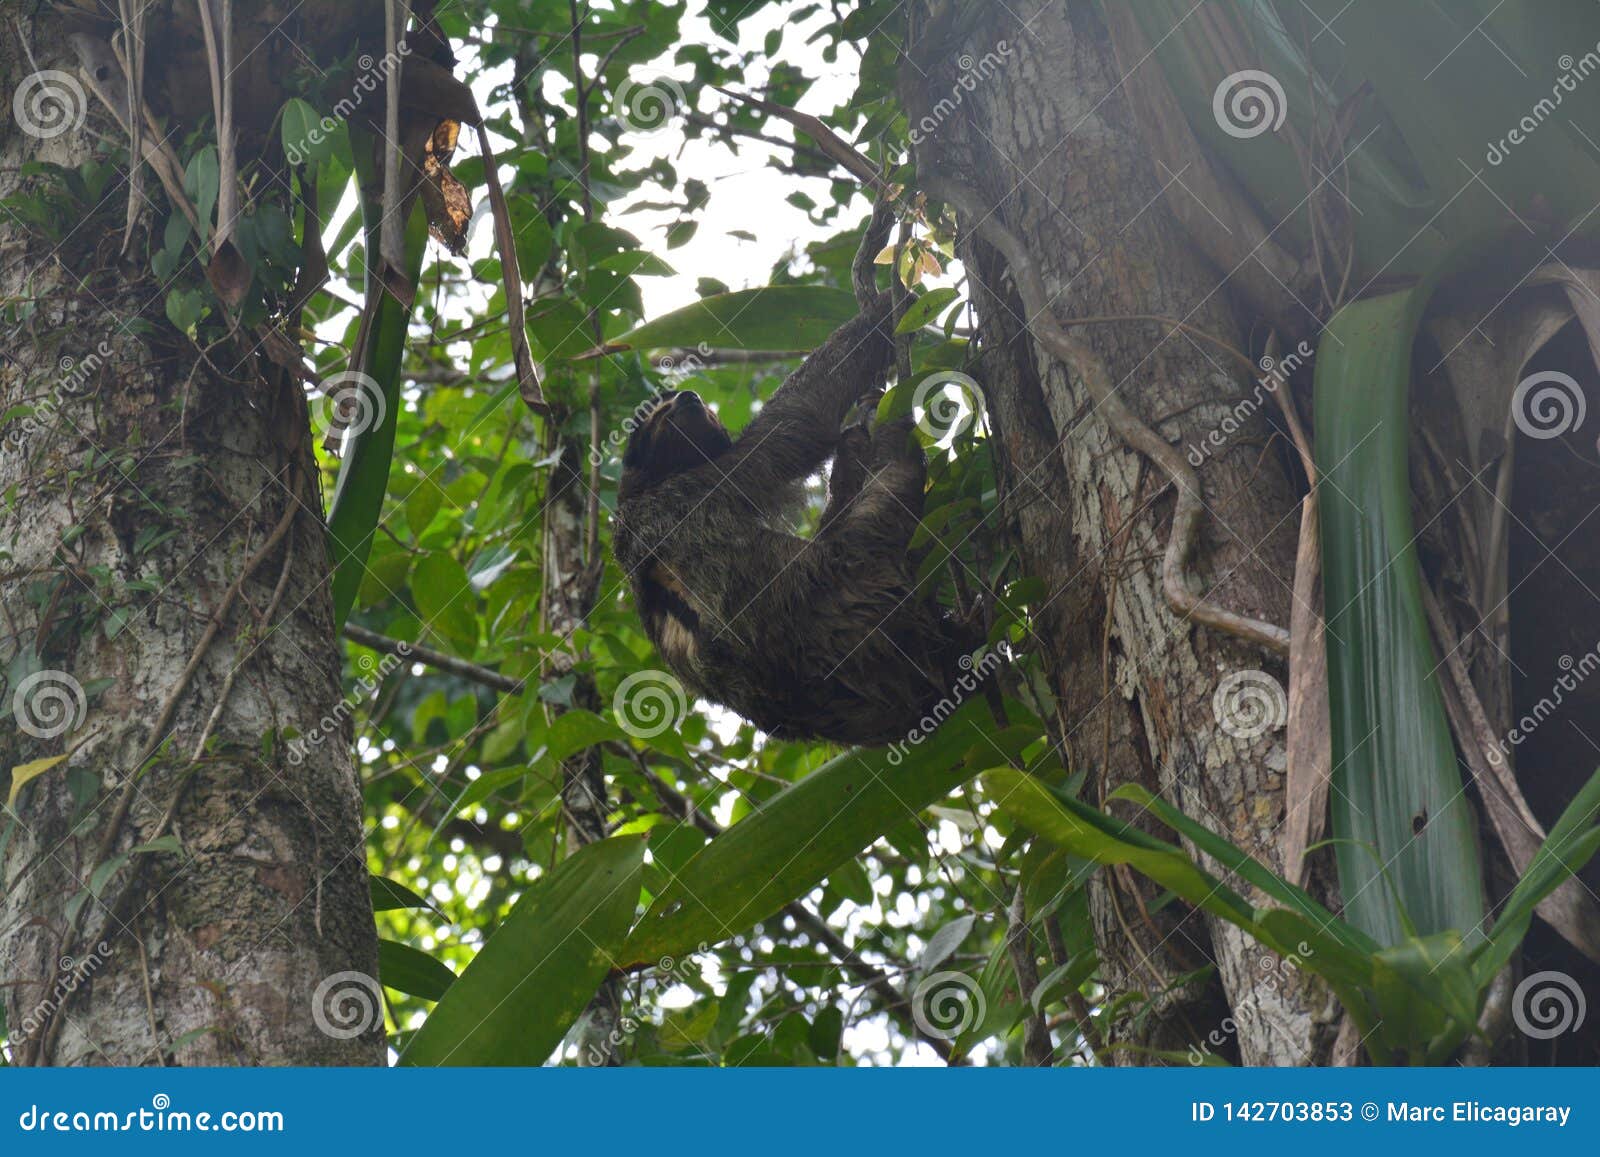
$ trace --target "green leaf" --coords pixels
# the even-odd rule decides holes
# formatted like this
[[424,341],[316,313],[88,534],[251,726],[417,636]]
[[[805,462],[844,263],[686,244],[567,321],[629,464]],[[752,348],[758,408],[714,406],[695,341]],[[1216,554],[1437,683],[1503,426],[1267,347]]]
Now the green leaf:
[[320,163],[332,155],[334,145],[332,135],[322,129],[320,115],[315,108],[303,99],[296,97],[285,102],[280,114],[280,135],[285,154],[291,164]]
[[438,512],[444,500],[444,494],[440,487],[426,478],[416,486],[406,500],[405,505],[406,522],[414,538],[420,538]]
[[1183,851],[1075,800],[1057,795],[1038,779],[1014,769],[1004,768],[986,772],[981,782],[988,797],[1032,831],[1059,846],[1098,863],[1130,865],[1190,903],[1248,930],[1255,923],[1253,908],[1241,896],[1193,862]]
[[[978,1043],[1008,1031],[1018,1022],[1024,1009],[1025,997],[1020,991],[1003,935],[974,981],[963,973],[947,974],[944,984],[931,985],[923,992],[924,1017],[939,1027],[959,1031],[953,1043],[954,1054],[965,1057]],[[941,1010],[946,1014],[946,1020],[937,1019]],[[965,977],[965,983],[953,977]]]
[[1237,847],[1189,817],[1139,784],[1127,784],[1113,791],[1107,798],[1126,800],[1152,813],[1170,828],[1189,839],[1202,852],[1214,859],[1244,880],[1306,919],[1321,925],[1340,937],[1352,951],[1366,954],[1374,952],[1380,947],[1375,941],[1347,925],[1302,889],[1281,878]]
[[186,334],[192,334],[195,327],[208,310],[205,291],[195,288],[174,288],[168,292],[165,303],[165,312],[168,319],[177,329]]
[[645,350],[657,348],[695,347],[703,344],[715,349],[740,349],[783,352],[812,349],[822,344],[838,327],[855,317],[859,309],[851,292],[817,286],[777,286],[741,291],[706,298],[647,323],[613,340],[607,348]]
[[449,967],[437,959],[407,944],[384,939],[379,941],[379,968],[381,980],[384,986],[431,1001],[440,1000],[457,979]]
[[1523,939],[1537,905],[1559,885],[1582,869],[1600,849],[1600,770],[1596,771],[1564,810],[1500,910],[1495,926],[1475,963],[1480,985],[1487,985],[1510,960]]
[[452,555],[437,551],[426,556],[416,563],[411,575],[411,590],[424,625],[469,651],[476,647],[478,631],[476,611],[477,599],[464,568]]
[[[369,260],[365,288],[366,301],[379,303],[359,364],[378,385],[383,401],[383,420],[348,438],[328,518],[328,540],[332,569],[335,629],[341,628],[355,602],[386,493],[400,409],[400,369],[409,319],[407,309],[378,283]],[[404,236],[406,275],[413,285],[419,276],[428,234],[427,216],[419,198],[407,221]],[[372,135],[350,128],[358,175],[358,189],[382,188],[372,160]],[[374,196],[362,195],[361,203],[367,255],[375,254],[382,207]]]
[[531,773],[525,765],[494,770],[481,775],[467,786],[451,807],[451,814],[458,813],[483,801],[499,789],[521,781]]
[[843,1012],[837,1007],[831,1005],[819,1011],[811,1023],[808,1044],[814,1054],[825,1063],[831,1062],[838,1056],[844,1028]]
[[582,709],[574,709],[563,713],[552,722],[543,740],[547,748],[547,758],[552,762],[559,762],[578,752],[602,742],[627,739],[626,733],[613,722]]
[[184,188],[198,216],[202,246],[209,235],[209,228],[218,198],[220,185],[219,162],[215,145],[206,145],[191,159],[184,175]]
[[1476,821],[1465,793],[1437,678],[1439,664],[1424,613],[1408,467],[1410,432],[1408,401],[1414,335],[1434,285],[1432,279],[1412,289],[1355,302],[1336,313],[1318,347],[1315,377],[1317,458],[1324,471],[1322,517],[1333,772],[1329,806],[1346,919],[1382,944],[1400,944],[1411,936],[1460,929],[1472,944],[1482,938],[1484,903]]
[[638,903],[644,846],[641,837],[607,839],[582,849],[532,885],[444,997],[404,1051],[400,1063],[413,1066],[464,1065],[540,1065],[550,1056],[619,958],[619,952]]
[[428,900],[404,885],[385,877],[373,875],[369,877],[374,912],[414,909],[434,910],[434,905]]
[[983,739],[980,701],[972,701],[919,746],[895,760],[896,749],[852,751],[839,756],[724,831],[695,856],[646,913],[624,951],[628,963],[647,963],[661,957],[683,955],[703,943],[715,943],[751,926],[820,883],[835,866],[857,855],[876,839],[939,800],[977,773],[980,764],[963,758],[973,743],[983,747],[983,760],[993,759],[996,749],[1015,751],[1038,735],[1020,728],[988,735],[995,748]]
[[903,334],[912,333],[932,323],[943,309],[954,302],[959,298],[959,291],[953,288],[939,288],[930,291],[916,300],[907,310],[896,328],[896,333]]

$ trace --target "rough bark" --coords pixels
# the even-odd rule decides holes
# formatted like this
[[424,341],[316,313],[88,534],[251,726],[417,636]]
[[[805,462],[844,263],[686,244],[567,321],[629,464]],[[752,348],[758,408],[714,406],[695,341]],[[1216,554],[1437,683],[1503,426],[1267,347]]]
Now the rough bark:
[[[1262,651],[1176,619],[1162,596],[1160,567],[1173,501],[1166,477],[1112,436],[1085,392],[1032,338],[1001,258],[964,228],[958,250],[970,274],[981,325],[982,371],[1004,491],[1003,514],[1026,572],[1045,581],[1050,597],[1035,621],[1058,704],[1057,734],[1070,767],[1089,770],[1088,795],[1099,798],[1124,782],[1140,782],[1280,871],[1275,835],[1283,819],[1284,734],[1280,729],[1242,740],[1222,730],[1212,702],[1219,681],[1234,672],[1264,671],[1283,684],[1284,668]],[[1235,318],[1227,278],[1200,255],[1159,195],[1171,174],[1157,174],[1122,94],[1108,37],[1091,4],[1029,2],[992,8],[962,35],[915,19],[907,100],[914,125],[926,114],[938,124],[917,149],[919,171],[948,173],[979,192],[1010,229],[1028,241],[1055,302],[1056,317],[1154,315],[1177,318],[1239,348],[1248,318]],[[1298,972],[1231,928],[1190,911],[1148,911],[1157,889],[1131,873],[1103,872],[1091,897],[1104,977],[1113,995],[1135,990],[1152,997],[1154,1015],[1124,1026],[1117,1040],[1140,1048],[1185,1049],[1217,1034],[1221,1051],[1257,1065],[1323,1062],[1331,1045],[1325,996]],[[1193,567],[1203,592],[1225,608],[1288,625],[1298,500],[1261,412],[1199,468],[1208,514]],[[1075,331],[1107,364],[1122,396],[1147,423],[1184,450],[1222,423],[1250,387],[1236,362],[1190,335],[1159,324],[1129,321],[1084,326]],[[1174,980],[1213,963],[1222,988],[1203,981],[1172,988]],[[1001,64],[978,78],[972,66],[987,56]],[[1122,1050],[1119,1059],[1142,1064],[1149,1054]]]
[[[0,977],[14,1061],[41,1064],[381,1064],[384,1053],[376,936],[367,884],[360,797],[332,623],[324,538],[302,393],[230,340],[213,347],[206,359],[163,319],[164,295],[150,277],[143,234],[119,264],[126,177],[111,181],[103,204],[52,247],[8,215],[0,219],[5,309],[0,325],[0,414],[29,403],[32,416],[9,416],[0,463],[0,655],[8,717],[0,733],[0,772],[44,756],[69,756],[23,789],[0,867]],[[81,130],[40,141],[8,116],[0,125],[0,196],[17,189],[21,162],[43,158],[73,167],[87,157],[93,139]],[[40,68],[74,68],[62,27],[47,14],[25,26]],[[48,670],[72,725],[59,731],[36,682],[27,703],[15,700],[25,675]],[[0,54],[7,94],[34,69],[11,36]],[[171,850],[134,854],[108,875],[106,864],[159,836]]]

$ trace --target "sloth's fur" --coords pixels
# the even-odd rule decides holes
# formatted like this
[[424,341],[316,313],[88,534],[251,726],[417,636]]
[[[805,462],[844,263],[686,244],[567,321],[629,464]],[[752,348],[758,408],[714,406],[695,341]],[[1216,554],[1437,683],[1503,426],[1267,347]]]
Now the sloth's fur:
[[[788,379],[736,440],[692,392],[665,394],[633,433],[626,449],[614,535],[616,556],[630,580],[645,628],[667,664],[692,693],[728,707],[776,737],[864,745],[890,743],[907,735],[953,683],[962,643],[932,601],[917,594],[906,550],[922,512],[926,462],[907,419],[875,430],[840,427],[857,400],[882,384],[894,359],[889,300],[880,296],[862,316],[842,327]],[[797,537],[784,524],[789,495],[833,456],[828,507],[813,539]]]

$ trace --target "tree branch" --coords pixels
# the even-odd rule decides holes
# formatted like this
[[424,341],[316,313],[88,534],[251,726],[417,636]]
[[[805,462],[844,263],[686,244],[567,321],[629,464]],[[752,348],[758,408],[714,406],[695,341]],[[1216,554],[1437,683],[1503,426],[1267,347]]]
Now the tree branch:
[[352,623],[346,623],[343,633],[351,640],[384,654],[393,654],[461,677],[507,694],[519,693],[524,687],[526,680],[513,678],[492,669],[469,662],[422,645],[396,640]]

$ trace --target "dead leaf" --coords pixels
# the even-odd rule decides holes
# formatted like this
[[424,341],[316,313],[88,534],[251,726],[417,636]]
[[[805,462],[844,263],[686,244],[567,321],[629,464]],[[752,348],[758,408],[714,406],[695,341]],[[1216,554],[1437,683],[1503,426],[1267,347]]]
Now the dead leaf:
[[11,774],[12,782],[7,801],[7,808],[14,808],[20,792],[25,785],[45,772],[65,761],[69,756],[64,754],[32,761],[14,767]]

